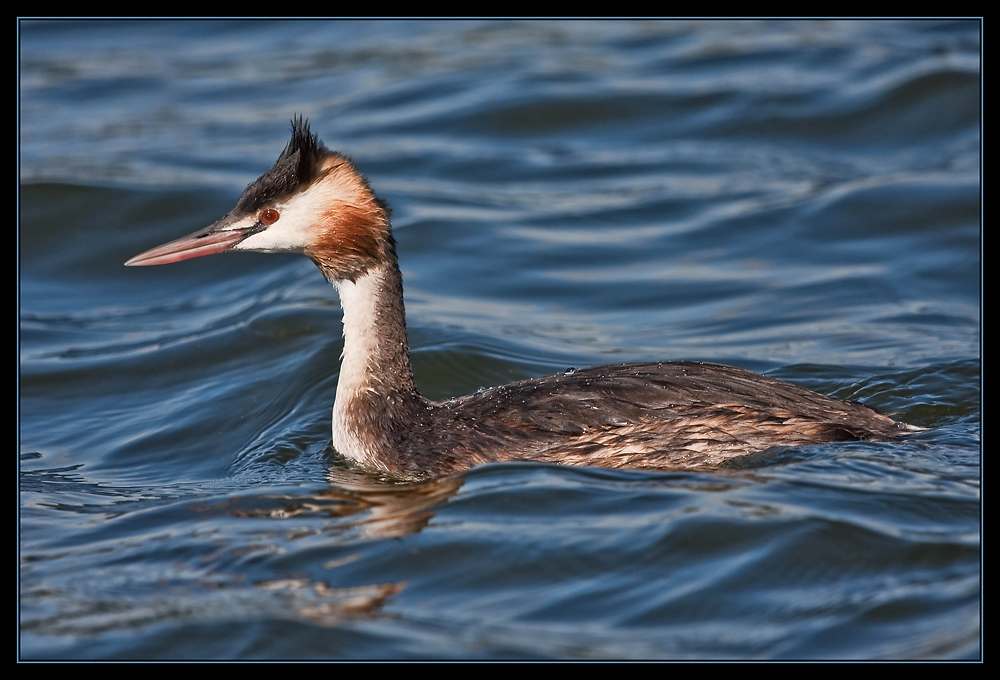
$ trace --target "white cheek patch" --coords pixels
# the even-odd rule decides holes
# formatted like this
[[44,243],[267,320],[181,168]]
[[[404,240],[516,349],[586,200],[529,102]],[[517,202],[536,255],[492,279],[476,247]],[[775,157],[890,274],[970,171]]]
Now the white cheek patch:
[[264,230],[245,239],[233,249],[238,250],[262,252],[302,252],[314,245],[319,231],[317,227],[324,222],[330,222],[338,212],[346,213],[352,207],[368,205],[370,200],[356,176],[340,172],[335,168],[322,178],[284,203],[272,206],[280,215],[278,220]]
[[285,204],[275,206],[280,218],[264,230],[245,239],[236,246],[235,250],[275,253],[286,252],[302,252],[308,244],[312,227],[319,213],[306,201],[298,200],[306,195],[302,195]]

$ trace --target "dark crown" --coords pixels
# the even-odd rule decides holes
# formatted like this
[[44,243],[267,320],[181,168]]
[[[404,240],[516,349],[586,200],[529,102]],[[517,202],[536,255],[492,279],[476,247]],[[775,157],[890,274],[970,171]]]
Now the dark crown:
[[308,121],[297,115],[291,120],[292,130],[291,138],[273,166],[264,174],[247,186],[236,206],[235,212],[242,214],[252,213],[264,206],[287,198],[311,184],[318,176],[322,160],[333,153],[310,131]]

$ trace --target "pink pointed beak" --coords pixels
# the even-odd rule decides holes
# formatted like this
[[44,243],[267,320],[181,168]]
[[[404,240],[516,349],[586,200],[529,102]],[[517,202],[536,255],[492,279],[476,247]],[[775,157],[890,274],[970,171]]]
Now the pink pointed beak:
[[211,227],[167,243],[137,255],[126,262],[124,266],[145,266],[167,264],[228,251],[248,235],[245,230],[212,231]]

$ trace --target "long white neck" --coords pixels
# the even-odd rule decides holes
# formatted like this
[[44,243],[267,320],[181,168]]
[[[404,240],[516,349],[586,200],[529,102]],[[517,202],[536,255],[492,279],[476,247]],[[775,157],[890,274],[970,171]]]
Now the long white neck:
[[379,462],[398,444],[407,427],[419,414],[425,403],[415,388],[410,362],[400,273],[393,254],[389,262],[373,267],[353,281],[332,281],[339,292],[342,305],[345,343],[333,414],[333,446],[343,455],[369,467],[388,469]]

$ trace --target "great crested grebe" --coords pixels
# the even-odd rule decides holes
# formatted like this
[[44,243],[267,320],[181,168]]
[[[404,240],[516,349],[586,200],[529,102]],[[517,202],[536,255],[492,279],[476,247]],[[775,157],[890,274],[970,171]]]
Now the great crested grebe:
[[227,251],[294,252],[307,255],[341,296],[345,342],[333,414],[333,445],[340,454],[366,468],[406,478],[439,476],[493,461],[524,460],[620,468],[689,469],[716,466],[727,459],[777,446],[796,446],[835,441],[892,439],[919,429],[895,421],[863,405],[832,398],[789,383],[730,366],[697,362],[640,363],[591,368],[503,385],[443,403],[430,402],[416,389],[411,367],[404,312],[402,283],[387,205],[377,197],[350,158],[326,148],[300,116],[292,121],[292,137],[271,169],[246,188],[233,210],[209,227],[136,256],[124,264],[131,266],[166,264]]

